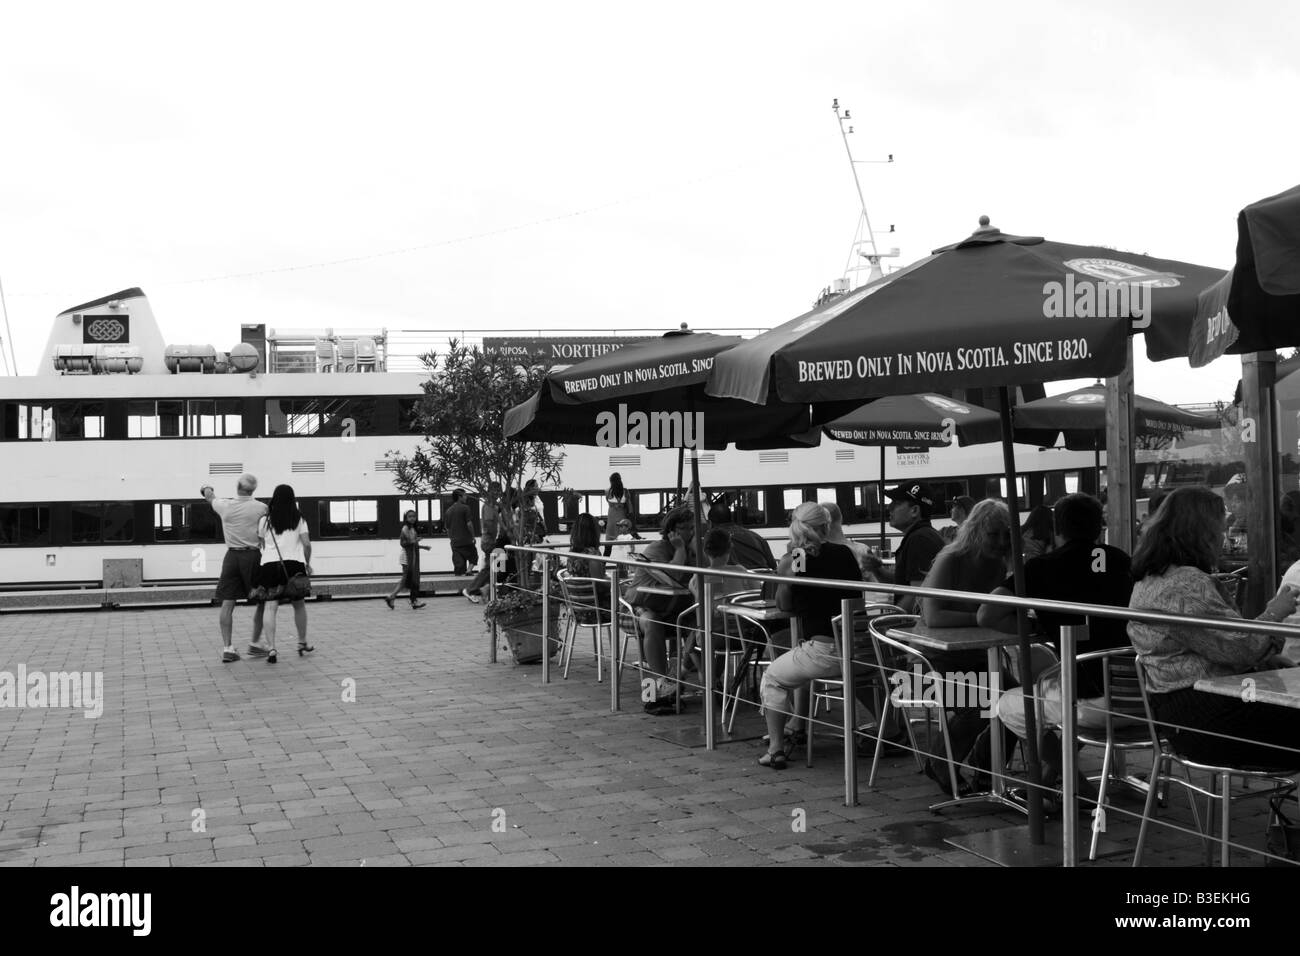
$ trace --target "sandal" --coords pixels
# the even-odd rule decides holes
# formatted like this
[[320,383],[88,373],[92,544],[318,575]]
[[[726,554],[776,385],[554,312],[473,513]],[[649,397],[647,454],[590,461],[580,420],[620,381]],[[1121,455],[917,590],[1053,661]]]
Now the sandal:
[[781,750],[774,753],[768,751],[757,760],[760,766],[770,767],[778,770],[787,768],[787,754]]
[[297,650],[300,657],[307,653],[314,651],[314,647],[304,642],[299,642],[297,646]]

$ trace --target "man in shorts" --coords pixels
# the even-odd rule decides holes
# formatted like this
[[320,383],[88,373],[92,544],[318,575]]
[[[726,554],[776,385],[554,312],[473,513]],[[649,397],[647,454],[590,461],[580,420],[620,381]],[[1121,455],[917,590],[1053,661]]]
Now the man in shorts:
[[[226,549],[216,593],[217,600],[221,602],[219,625],[223,643],[222,663],[238,661],[240,656],[233,647],[233,611],[237,601],[247,599],[252,590],[261,561],[259,523],[268,512],[267,505],[252,497],[257,487],[257,480],[252,474],[243,474],[238,480],[236,498],[217,498],[211,485],[201,488],[201,494],[221,519]],[[265,656],[269,651],[259,643],[262,630],[264,605],[259,604],[255,612],[252,641],[247,650],[250,655]]]

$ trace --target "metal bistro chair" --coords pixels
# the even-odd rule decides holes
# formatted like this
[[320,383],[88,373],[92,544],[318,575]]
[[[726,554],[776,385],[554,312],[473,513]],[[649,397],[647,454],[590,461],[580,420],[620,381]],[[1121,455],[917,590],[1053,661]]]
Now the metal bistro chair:
[[[930,675],[935,671],[926,657],[918,650],[887,636],[885,632],[892,628],[906,628],[920,621],[917,615],[879,615],[868,620],[868,627],[882,675],[892,687],[890,699],[893,706],[902,710],[906,717],[905,724],[913,750],[919,754],[913,723],[926,723],[928,746],[932,741],[932,714],[937,713],[952,794],[960,795],[956,763],[951,752],[945,707],[913,679],[914,674]],[[867,786],[874,786],[876,768],[884,746],[884,736],[878,734],[872,772]],[[951,799],[929,806],[932,812],[964,802],[959,795]],[[925,716],[917,719],[906,712],[915,708],[921,709]]]
[[[575,577],[562,570],[557,575],[563,601],[568,610],[568,615],[561,653],[562,676],[567,679],[578,630],[585,629],[591,630],[597,666],[597,682],[603,682],[603,668],[602,639],[606,631],[610,631],[610,654],[612,671],[617,640],[610,616],[610,609],[601,598],[598,585],[608,584],[604,579]],[[640,637],[638,629],[633,633],[625,632],[621,650],[617,656],[617,678],[621,678],[627,643],[633,636]],[[635,615],[630,605],[620,597],[619,606],[635,619]]]
[[[758,661],[767,645],[768,635],[760,622],[737,619],[727,614],[717,614],[721,621],[721,633],[715,628],[713,653],[722,655],[721,694],[722,698],[721,715],[724,728],[727,733],[731,732],[740,700],[740,688],[746,674],[757,667]],[[677,682],[681,685],[681,663],[694,649],[702,636],[702,625],[693,619],[700,607],[697,602],[679,615],[677,621],[678,634],[681,645],[677,660]],[[762,600],[761,590],[747,590],[726,595],[721,603],[740,604]],[[763,643],[745,637],[743,627],[750,624],[764,635]],[[727,707],[731,700],[731,716],[727,717]],[[687,638],[680,638],[683,633],[689,634]],[[718,636],[724,641],[719,647]]]
[[[1159,735],[1146,684],[1144,667],[1140,657],[1135,662],[1150,746],[1156,751],[1152,784],[1148,791],[1133,861],[1134,868],[1140,865],[1149,823],[1153,819],[1157,790],[1164,784],[1178,784],[1187,794],[1194,821],[1206,851],[1206,866],[1212,866],[1214,830],[1214,822],[1210,812],[1213,801],[1220,803],[1220,866],[1230,867],[1230,814],[1232,802],[1262,796],[1285,798],[1296,790],[1296,781],[1287,778],[1297,771],[1268,769],[1245,766],[1212,765],[1200,763],[1176,754],[1169,743]],[[1261,790],[1232,795],[1232,777],[1240,777],[1247,786],[1252,781],[1267,785]],[[1192,770],[1209,774],[1208,788],[1192,783]],[[1204,827],[1193,793],[1206,797],[1206,822]],[[1183,772],[1183,779],[1173,775],[1171,765],[1177,763]]]
[[[855,691],[870,688],[877,717],[876,736],[884,735],[890,713],[887,703],[889,694],[871,642],[870,620],[883,615],[898,615],[903,613],[900,608],[889,604],[870,604],[853,611],[852,628]],[[843,680],[838,678],[817,678],[810,683],[806,725],[805,757],[808,768],[813,766],[813,742],[815,719],[820,704],[825,703],[829,711],[831,703],[843,704]],[[842,614],[832,618],[833,635],[838,646],[842,638]],[[876,773],[873,760],[872,779]],[[918,769],[922,766],[917,755]]]
[[[1100,774],[1087,778],[1098,783],[1097,809],[1104,815],[1108,790],[1112,782],[1146,794],[1157,777],[1157,761],[1163,739],[1155,746],[1146,719],[1146,713],[1137,670],[1135,649],[1127,647],[1085,653],[1076,657],[1077,665],[1096,660],[1103,661],[1103,691],[1106,726],[1103,730],[1079,727],[1076,732],[1076,741],[1079,745],[1103,748],[1103,761]],[[1061,664],[1057,663],[1038,675],[1035,686],[1035,704],[1039,728],[1046,731],[1047,725],[1044,710],[1045,685],[1048,680],[1059,676]],[[1152,750],[1152,767],[1146,780],[1126,771],[1124,758],[1127,752]],[[1093,829],[1088,860],[1095,860],[1105,816]]]

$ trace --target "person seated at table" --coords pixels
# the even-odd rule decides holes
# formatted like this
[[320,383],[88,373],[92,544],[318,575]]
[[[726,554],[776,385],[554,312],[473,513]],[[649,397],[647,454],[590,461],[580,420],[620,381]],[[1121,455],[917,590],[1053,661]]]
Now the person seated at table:
[[[600,532],[595,517],[589,513],[581,513],[574,519],[570,533],[569,551],[578,554],[599,555]],[[572,576],[602,579],[605,573],[603,561],[584,558],[568,557],[566,561],[566,569]]]
[[1053,511],[1043,504],[1032,509],[1022,525],[1023,558],[1026,562],[1049,552],[1053,546]]
[[[1053,507],[1054,550],[1024,563],[1025,597],[1088,604],[1128,607],[1132,588],[1129,556],[1119,548],[1098,544],[1104,526],[1101,502],[1090,495],[1078,493],[1064,496]],[[1051,731],[1061,723],[1062,713],[1060,678],[1046,679],[1040,688],[1044,726],[1039,726],[1043,786],[1052,787],[1059,780],[1062,763],[1060,739]],[[1088,661],[1076,669],[1077,722],[1080,728],[1105,729],[1103,661]],[[1094,617],[1087,619],[1089,638],[1083,650],[1092,651],[1128,646],[1126,621],[1118,618]],[[1016,687],[1001,695],[995,707],[996,715],[1009,730],[1022,740],[1026,738],[1025,695],[1023,687]],[[979,626],[1014,634],[1018,629],[1016,608],[1004,605],[982,604],[976,614]],[[1059,627],[1086,623],[1082,617],[1039,610],[1036,618],[1043,635],[1059,646]],[[1014,578],[1009,576],[992,594],[1015,595]]]
[[727,532],[731,538],[732,561],[750,570],[773,570],[778,565],[767,540],[752,530],[734,522],[731,514],[725,504],[715,502],[708,510],[708,523],[710,528]]
[[966,520],[975,503],[972,497],[965,495],[959,495],[951,501],[949,516],[954,523],[939,530],[945,543],[950,543],[955,539],[957,531],[962,523]]
[[[689,573],[659,572],[638,566],[633,568],[631,578],[624,591],[624,596],[637,611],[642,633],[645,659],[642,664],[656,678],[656,692],[653,700],[645,704],[646,711],[653,714],[673,713],[676,684],[667,677],[667,645],[670,627],[675,629],[677,616],[693,603],[687,588]],[[678,507],[668,512],[661,521],[660,538],[645,547],[640,554],[648,562],[686,566],[692,564],[690,540],[693,532],[694,515],[689,507]],[[670,582],[683,589],[681,596],[649,595],[639,591],[640,586],[661,587]]]
[[[895,556],[894,585],[919,586],[929,571],[936,556],[945,545],[938,531],[931,526],[930,517],[935,507],[935,496],[928,486],[917,481],[896,487],[886,494],[891,502],[889,513],[891,525],[904,534]],[[896,594],[892,602],[906,613],[917,613],[920,603],[916,596]]]
[[[988,594],[1006,578],[1011,547],[1011,528],[1008,507],[1000,501],[985,499],[975,505],[954,541],[940,551],[923,583],[923,587]],[[986,768],[990,760],[984,750],[972,755],[972,750],[986,723],[978,707],[954,708],[947,722],[952,758],[960,764],[969,762],[976,767]],[[922,623],[930,627],[975,627],[977,623],[977,604],[928,597],[921,600],[920,616]],[[987,671],[987,655],[982,649],[930,655],[928,659],[937,674],[983,672]],[[925,772],[951,797],[944,747],[939,742],[925,765]]]
[[[1151,705],[1157,722],[1170,731],[1173,751],[1197,762],[1290,771],[1300,764],[1295,748],[1300,740],[1300,710],[1194,690],[1197,680],[1291,666],[1280,654],[1285,638],[1233,630],[1229,622],[1242,619],[1226,590],[1234,585],[1214,577],[1227,521],[1225,501],[1206,486],[1186,486],[1172,490],[1136,547],[1131,564],[1135,584],[1130,602],[1131,609],[1226,620],[1223,629],[1209,629],[1173,623],[1128,622],[1128,635],[1144,667]],[[1296,611],[1297,590],[1285,582],[1255,620],[1280,623]]]
[[[882,561],[877,557],[867,545],[848,539],[843,530],[841,510],[835,502],[820,502],[821,506],[826,510],[831,520],[828,541],[846,546],[851,550],[858,561],[863,580],[867,582],[885,582],[888,576]],[[866,592],[863,597],[866,604],[889,604],[893,600],[889,592]]]
[[[761,696],[768,732],[768,748],[758,763],[778,770],[786,766],[787,750],[795,744],[806,707],[808,683],[817,678],[839,677],[842,673],[840,653],[833,636],[832,618],[841,614],[841,601],[857,596],[848,590],[782,583],[777,590],[777,607],[793,613],[799,621],[803,642],[775,658],[762,677]],[[791,550],[779,561],[776,574],[792,578],[805,577],[851,581],[862,581],[856,558],[846,546],[827,541],[831,519],[823,507],[807,501],[793,511],[790,528]]]
[[[728,532],[719,528],[712,528],[705,537],[703,546],[708,568],[717,570],[747,573],[750,570],[732,560],[732,538]],[[704,575],[705,580],[713,586],[712,592],[715,602],[723,600],[731,594],[753,589],[753,584],[740,578],[717,575]],[[700,576],[692,575],[688,586],[698,602],[701,597],[699,590]]]

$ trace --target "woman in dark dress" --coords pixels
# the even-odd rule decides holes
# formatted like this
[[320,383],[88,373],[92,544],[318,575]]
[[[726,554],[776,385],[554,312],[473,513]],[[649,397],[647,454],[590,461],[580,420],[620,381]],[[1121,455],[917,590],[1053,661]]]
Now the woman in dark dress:
[[[851,591],[822,587],[783,584],[778,588],[777,603],[782,610],[793,612],[800,624],[803,641],[774,660],[762,678],[761,694],[768,731],[768,749],[758,763],[778,770],[786,766],[786,756],[806,710],[807,687],[813,679],[841,677],[842,671],[840,650],[833,636],[832,618],[841,614],[841,601],[857,596]],[[780,560],[776,574],[784,576],[863,581],[857,559],[847,546],[827,541],[831,520],[826,510],[814,502],[804,502],[792,514],[790,533],[791,551]],[[792,736],[791,744],[785,741],[787,731]]]

